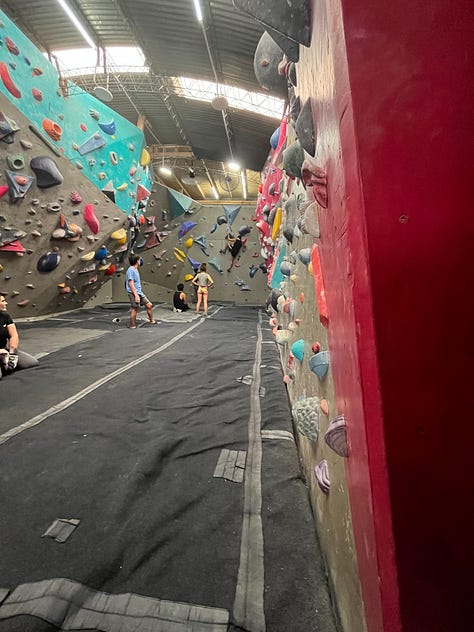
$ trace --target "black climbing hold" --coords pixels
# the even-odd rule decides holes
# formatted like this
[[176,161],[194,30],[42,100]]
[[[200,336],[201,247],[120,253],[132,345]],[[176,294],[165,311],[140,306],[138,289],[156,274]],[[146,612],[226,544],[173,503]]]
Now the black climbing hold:
[[63,183],[63,177],[53,159],[48,156],[37,156],[30,161],[30,167],[36,176],[37,184],[38,188],[48,188]]
[[40,272],[46,272],[44,273],[50,272],[56,268],[59,265],[61,257],[59,253],[53,252],[49,252],[40,257],[37,264],[37,270]]

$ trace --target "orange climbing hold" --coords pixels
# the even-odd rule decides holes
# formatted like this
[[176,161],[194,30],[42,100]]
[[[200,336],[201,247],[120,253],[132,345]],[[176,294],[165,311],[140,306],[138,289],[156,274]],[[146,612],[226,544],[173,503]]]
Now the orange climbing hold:
[[43,119],[42,126],[45,131],[53,140],[58,141],[61,139],[62,133],[62,128],[56,123],[50,119]]
[[313,269],[313,275],[320,321],[323,326],[327,327],[329,323],[327,303],[326,298],[319,250],[318,246],[314,244],[311,250],[311,261]]

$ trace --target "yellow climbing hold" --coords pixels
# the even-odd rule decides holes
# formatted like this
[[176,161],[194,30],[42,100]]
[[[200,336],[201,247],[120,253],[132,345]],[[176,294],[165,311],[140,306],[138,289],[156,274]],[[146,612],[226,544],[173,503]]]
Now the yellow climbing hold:
[[105,271],[109,269],[112,264],[111,262],[104,264],[98,267],[97,269],[100,271]]
[[117,187],[116,186],[116,190],[121,191],[127,190],[128,184],[124,182],[124,183]]
[[189,250],[193,244],[193,239],[194,238],[190,237],[185,241],[185,245]]
[[150,154],[147,149],[144,148],[141,155],[140,161],[140,165],[144,167],[148,165],[150,162],[151,158]]
[[184,277],[184,281],[187,282],[191,281],[194,278],[192,274],[186,274]]
[[80,259],[80,260],[85,262],[93,260],[95,256],[95,252],[93,251],[79,257],[81,258]]
[[280,206],[276,211],[272,227],[272,231],[271,235],[272,241],[275,241],[278,235],[280,229],[282,217],[282,210]]
[[116,241],[116,245],[123,245],[126,243],[127,239],[127,234],[126,229],[122,228],[115,231],[111,234],[111,238]]
[[0,273],[2,273],[4,269],[2,265],[0,263]]
[[296,274],[292,274],[291,276],[290,274],[290,280],[294,283],[296,283],[298,278]]
[[184,252],[177,248],[174,248],[174,254],[178,261],[183,262],[185,261],[185,258],[186,256]]
[[313,274],[313,269],[312,262],[310,261],[307,267],[308,271],[312,276]]

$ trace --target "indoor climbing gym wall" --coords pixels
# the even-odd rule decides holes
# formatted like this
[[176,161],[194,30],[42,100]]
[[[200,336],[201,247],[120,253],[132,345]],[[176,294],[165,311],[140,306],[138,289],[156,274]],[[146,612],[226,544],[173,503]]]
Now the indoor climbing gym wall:
[[[308,485],[340,626],[346,632],[401,632],[462,630],[473,620],[470,590],[473,558],[470,543],[474,526],[464,510],[472,492],[472,477],[465,476],[473,439],[470,418],[473,344],[472,321],[465,302],[471,286],[472,167],[472,99],[466,98],[472,77],[472,5],[466,1],[427,3],[367,3],[360,0],[289,2],[234,0],[234,5],[257,19],[266,29],[255,52],[254,66],[259,85],[273,94],[288,95],[290,108],[271,140],[273,151],[263,173],[256,225],[270,253],[268,306],[271,326],[278,344],[304,471]],[[453,441],[447,429],[454,426],[462,441]]]
[[13,316],[31,316],[72,309],[84,305],[122,265],[122,260],[132,237],[130,231],[145,213],[153,182],[149,154],[143,146],[143,133],[100,101],[59,77],[58,72],[4,14],[0,12],[0,166],[0,291],[5,293]]
[[[200,265],[204,262],[215,284],[211,291],[210,301],[240,305],[262,305],[265,299],[268,279],[267,252],[262,248],[256,223],[255,206],[247,204],[223,204],[203,205],[176,191],[155,183],[148,202],[148,211],[134,241],[134,251],[143,258],[144,264],[140,271],[146,294],[153,302],[168,303],[178,283],[184,283],[187,295],[193,297],[194,289],[191,281]],[[112,301],[117,302],[127,300],[122,275],[117,274],[113,282]],[[231,269],[232,258],[229,249],[237,235],[242,238],[242,247]]]

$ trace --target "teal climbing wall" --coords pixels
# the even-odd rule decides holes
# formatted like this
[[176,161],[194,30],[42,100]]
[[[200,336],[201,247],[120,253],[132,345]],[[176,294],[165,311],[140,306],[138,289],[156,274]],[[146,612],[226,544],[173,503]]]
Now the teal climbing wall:
[[[144,149],[144,135],[138,128],[115,112],[109,107],[71,82],[67,82],[67,91],[61,91],[59,84],[60,78],[56,69],[4,13],[0,11],[0,90],[24,115],[31,123],[56,150],[69,159],[78,170],[100,189],[112,187],[116,204],[127,213],[134,211],[137,185],[141,184],[149,190],[153,182],[152,170],[148,168],[149,156]],[[45,120],[53,121],[55,131],[61,130],[60,138],[56,140],[47,134],[43,124]],[[81,148],[91,138],[91,143],[103,146],[86,153]]]

